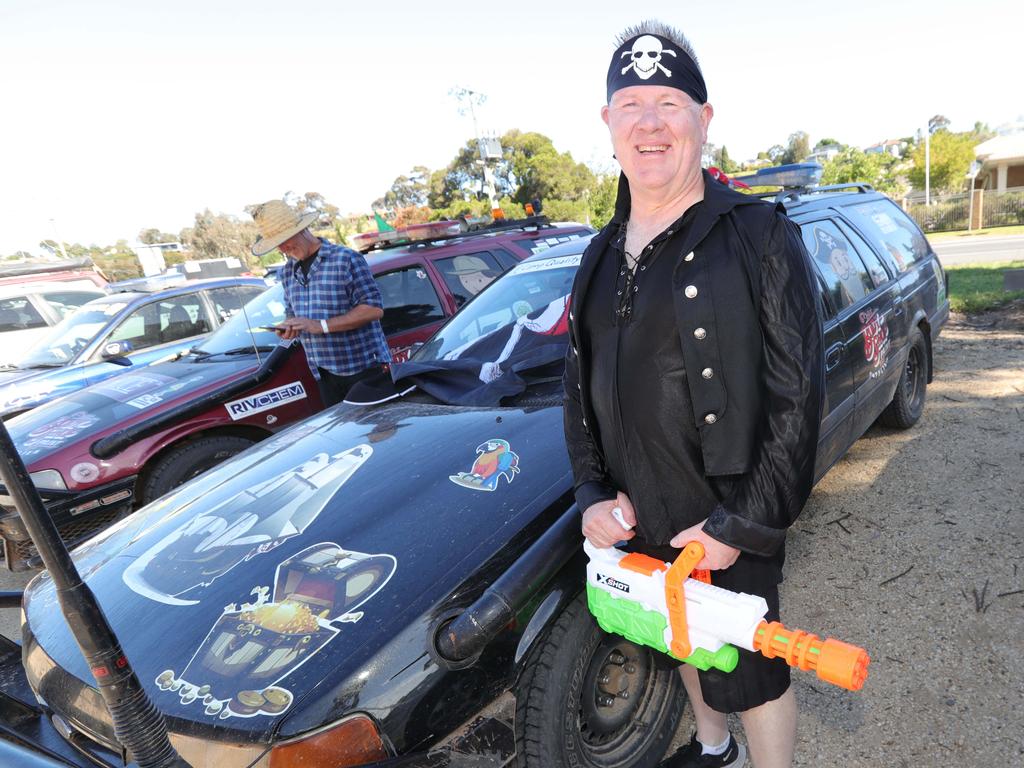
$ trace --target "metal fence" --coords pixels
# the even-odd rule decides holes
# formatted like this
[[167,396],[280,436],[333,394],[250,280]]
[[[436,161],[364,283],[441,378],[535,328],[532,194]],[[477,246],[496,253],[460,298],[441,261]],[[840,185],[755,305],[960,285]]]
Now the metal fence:
[[[926,233],[946,231],[967,230],[971,207],[970,195],[966,192],[950,194],[932,195],[930,205],[925,204],[923,192],[913,192],[902,200],[902,207]],[[980,219],[980,227],[996,227],[1014,225],[1024,225],[1024,187],[1017,187],[999,193],[993,190],[986,190],[980,197],[981,212],[974,211],[975,223]]]
[[982,227],[995,227],[1013,225],[1024,225],[1024,188],[1017,187],[1000,194],[989,191],[985,191],[982,214]]
[[926,205],[923,199],[919,199],[915,196],[904,200],[904,209],[912,217],[925,233],[958,230],[966,230],[968,226],[968,219],[970,212],[970,195],[965,193],[938,196],[931,195],[931,205]]

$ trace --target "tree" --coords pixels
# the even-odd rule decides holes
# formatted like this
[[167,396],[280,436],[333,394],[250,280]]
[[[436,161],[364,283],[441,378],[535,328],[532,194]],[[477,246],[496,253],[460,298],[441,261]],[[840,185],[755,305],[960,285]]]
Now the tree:
[[[930,137],[930,185],[932,189],[941,191],[960,190],[964,187],[971,162],[975,159],[974,148],[978,142],[972,132],[954,133],[944,130],[940,130]],[[909,173],[909,180],[915,188],[924,189],[925,183],[925,143],[920,141],[911,153],[912,167]]]
[[731,174],[741,169],[740,166],[732,160],[727,151],[727,148],[723,145],[719,154],[718,162],[718,166],[721,171],[727,174]]
[[613,217],[619,179],[618,174],[603,174],[598,177],[594,188],[589,197],[590,209],[590,225],[597,228],[601,228]]
[[934,134],[940,131],[947,130],[951,120],[940,114],[937,114],[928,120],[928,129],[931,134]]
[[839,141],[833,138],[822,138],[815,144],[814,149],[818,150],[824,147],[833,146],[838,146],[844,149],[846,145],[841,144]]
[[807,133],[803,131],[798,131],[793,133],[789,136],[787,146],[781,158],[781,163],[785,164],[802,162],[810,153],[809,137]]
[[415,166],[408,175],[401,175],[396,178],[387,192],[372,204],[374,209],[396,212],[400,209],[424,207],[428,204],[432,172],[426,166]]
[[786,148],[778,144],[777,144],[770,147],[765,153],[759,153],[759,158],[763,155],[774,164],[780,164],[786,152]]
[[212,213],[208,208],[195,215],[195,222],[192,227],[183,229],[180,235],[181,241],[191,252],[193,259],[206,259],[230,257],[236,257],[251,268],[259,264],[258,260],[252,255],[250,249],[257,236],[257,230],[253,221],[244,221],[229,215]]
[[173,234],[165,233],[156,228],[145,228],[139,231],[138,238],[139,242],[146,244],[152,244],[174,242],[178,242],[178,236]]
[[890,195],[899,196],[905,191],[904,186],[896,177],[894,171],[897,160],[887,153],[876,153],[868,154],[854,147],[846,147],[835,157],[824,164],[821,185],[859,182],[871,184],[875,189]]

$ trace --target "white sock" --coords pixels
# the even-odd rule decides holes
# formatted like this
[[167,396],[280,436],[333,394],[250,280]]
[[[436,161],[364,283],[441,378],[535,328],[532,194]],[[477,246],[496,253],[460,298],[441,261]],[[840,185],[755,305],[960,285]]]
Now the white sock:
[[702,748],[702,754],[711,755],[722,755],[727,749],[731,740],[731,735],[727,734],[725,741],[718,745],[714,746],[710,746],[700,741]]

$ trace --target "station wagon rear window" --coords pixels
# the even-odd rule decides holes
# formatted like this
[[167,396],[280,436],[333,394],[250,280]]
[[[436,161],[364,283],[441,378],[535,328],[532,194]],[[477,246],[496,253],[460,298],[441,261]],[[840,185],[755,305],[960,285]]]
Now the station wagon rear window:
[[912,220],[890,200],[880,199],[849,206],[843,210],[848,212],[863,232],[879,246],[880,250],[898,272],[902,272],[928,255],[927,241]]

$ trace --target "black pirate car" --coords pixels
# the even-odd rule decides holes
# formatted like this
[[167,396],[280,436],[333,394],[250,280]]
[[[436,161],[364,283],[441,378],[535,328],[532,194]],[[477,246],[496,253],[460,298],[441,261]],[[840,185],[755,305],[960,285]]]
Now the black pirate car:
[[[515,759],[525,766],[652,766],[661,758],[676,730],[684,700],[678,675],[653,652],[598,630],[581,596],[583,571],[578,518],[562,433],[560,364],[565,348],[569,294],[583,242],[527,259],[483,292],[394,373],[393,387],[363,388],[363,405],[340,405],[295,425],[159,499],[76,550],[75,562],[102,605],[157,708],[165,715],[173,744],[192,766],[501,765]],[[11,663],[0,673],[0,711],[20,713],[8,731],[77,765],[88,765],[68,744],[114,766],[121,752],[109,717],[57,606],[54,585],[45,572],[30,584],[23,601],[23,674]],[[853,401],[875,409],[824,435],[819,473],[835,459],[837,429],[850,439],[857,424],[871,421],[893,401],[902,415],[917,418],[930,365],[929,349],[911,366],[914,332],[934,338],[944,313],[930,251],[884,284],[904,297],[902,315],[878,311],[890,344],[865,343],[863,331],[847,342],[852,382],[855,354],[874,366],[887,391]],[[811,235],[829,225],[873,244],[877,238],[862,221],[837,213],[852,203],[883,202],[885,197],[857,188],[849,193],[809,193],[791,201],[791,210]],[[843,319],[866,311],[874,290],[824,321],[826,336],[845,339]],[[914,319],[914,328],[896,329],[896,317]]]

